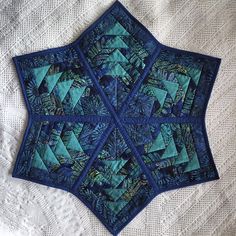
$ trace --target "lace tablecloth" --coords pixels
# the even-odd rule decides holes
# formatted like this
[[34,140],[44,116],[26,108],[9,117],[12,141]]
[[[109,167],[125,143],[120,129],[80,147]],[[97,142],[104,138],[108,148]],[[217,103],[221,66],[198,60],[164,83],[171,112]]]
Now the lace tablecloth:
[[[126,0],[122,2],[134,16],[146,26],[160,42],[170,46],[223,58],[222,62],[209,103],[206,121],[210,145],[219,174],[220,180],[168,192],[161,194],[154,200],[122,231],[121,235],[133,236],[156,235],[170,236],[179,235],[217,235],[228,236],[236,234],[236,119],[236,25],[236,1],[230,0],[201,1],[197,0],[174,0],[170,1],[162,0],[133,1]],[[46,236],[67,235],[71,236],[84,235],[95,235],[100,236],[111,235],[88,209],[75,197],[64,191],[43,186],[11,177],[12,169],[27,120],[27,114],[15,68],[11,60],[13,56],[53,47],[61,46],[71,42],[114,2],[109,0],[90,1],[86,0],[54,0],[50,1],[40,0],[0,0],[0,7],[0,170],[0,235],[23,235]]]

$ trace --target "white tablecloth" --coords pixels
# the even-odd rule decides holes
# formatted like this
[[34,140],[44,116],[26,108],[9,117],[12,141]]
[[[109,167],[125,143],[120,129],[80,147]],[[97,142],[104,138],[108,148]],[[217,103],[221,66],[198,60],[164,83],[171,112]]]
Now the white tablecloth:
[[[121,235],[133,236],[144,235],[156,236],[197,235],[203,236],[214,235],[230,236],[236,235],[236,0],[123,0],[122,2],[154,35],[162,43],[170,46],[216,56],[222,58],[222,62],[209,104],[206,119],[210,145],[221,180],[215,181],[164,193],[155,198],[148,207],[144,210],[122,231]],[[60,235],[73,236],[81,235],[86,236],[101,236],[110,235],[104,227],[95,217],[77,198],[66,192],[10,177],[27,119],[27,114],[14,65],[11,60],[12,56],[63,45],[73,41],[102,13],[114,2],[110,0],[13,0],[0,0],[0,235],[41,236],[56,236]]]

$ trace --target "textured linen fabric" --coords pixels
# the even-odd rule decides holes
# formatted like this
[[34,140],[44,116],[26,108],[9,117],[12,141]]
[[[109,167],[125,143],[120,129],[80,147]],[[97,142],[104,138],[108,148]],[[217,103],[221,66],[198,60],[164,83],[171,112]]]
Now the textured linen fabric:
[[[159,195],[121,234],[126,235],[224,235],[234,235],[235,209],[235,167],[234,163],[235,143],[235,88],[233,79],[235,54],[235,3],[223,1],[211,2],[173,2],[155,1],[139,2],[123,1],[122,3],[163,43],[184,49],[217,56],[222,58],[222,64],[208,108],[207,115],[207,126],[212,152],[221,178],[218,183],[209,183],[177,190]],[[52,2],[46,4],[42,2],[33,3],[20,1],[15,4],[5,1],[0,5],[1,15],[1,79],[1,140],[2,144],[1,157],[1,192],[0,199],[2,203],[0,228],[15,235],[63,235],[67,233],[71,235],[105,235],[109,234],[93,215],[74,197],[64,192],[54,189],[46,189],[42,186],[35,186],[28,183],[12,180],[10,176],[17,149],[17,144],[22,137],[25,122],[27,118],[23,101],[17,78],[11,60],[12,56],[50,47],[59,46],[73,40],[107,8],[113,2],[109,1],[88,3],[88,1]]]

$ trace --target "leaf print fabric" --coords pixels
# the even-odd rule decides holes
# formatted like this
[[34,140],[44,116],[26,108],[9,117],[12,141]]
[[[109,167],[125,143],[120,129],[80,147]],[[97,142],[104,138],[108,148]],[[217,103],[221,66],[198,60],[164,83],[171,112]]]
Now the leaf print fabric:
[[13,176],[71,192],[93,212],[113,235],[117,235],[153,198],[165,191],[218,179],[218,175],[208,142],[205,125],[205,114],[207,105],[220,63],[220,59],[213,57],[168,47],[157,41],[146,28],[133,17],[120,3],[116,2],[91,26],[74,42],[63,47],[51,49],[15,57],[14,60],[29,114],[28,124],[13,172]]

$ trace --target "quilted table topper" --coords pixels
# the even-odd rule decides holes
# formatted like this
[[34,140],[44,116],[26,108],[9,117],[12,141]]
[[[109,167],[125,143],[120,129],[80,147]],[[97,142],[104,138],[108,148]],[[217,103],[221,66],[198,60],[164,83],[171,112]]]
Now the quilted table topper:
[[21,84],[29,115],[27,126],[13,171],[13,177],[20,178],[71,192],[85,204],[100,220],[113,235],[117,235],[149,202],[159,194],[165,191],[201,183],[219,178],[211,153],[206,132],[205,121],[206,108],[221,60],[214,57],[172,48],[158,42],[147,29],[130,14],[119,2],[115,2],[107,11],[74,42],[65,46],[24,55],[13,58]]

